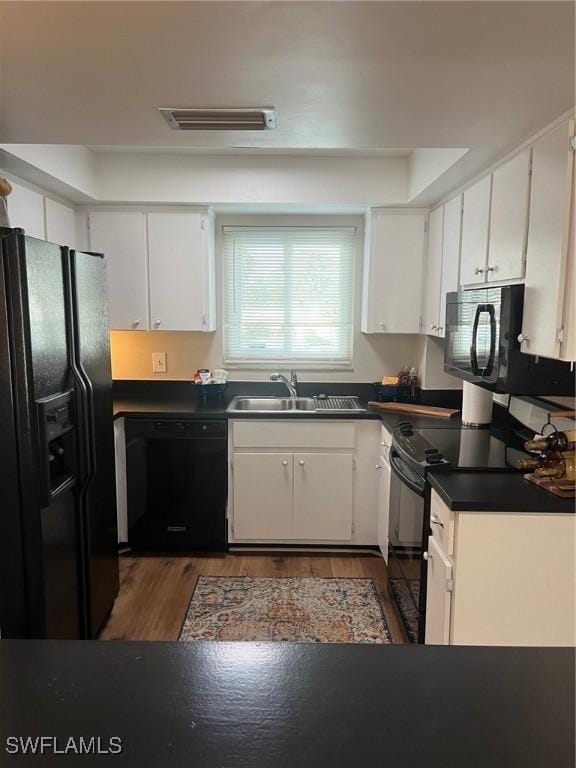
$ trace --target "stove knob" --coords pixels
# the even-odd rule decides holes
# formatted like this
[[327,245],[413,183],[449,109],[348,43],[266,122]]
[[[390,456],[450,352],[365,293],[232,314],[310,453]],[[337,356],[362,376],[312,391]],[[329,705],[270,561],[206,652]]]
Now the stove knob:
[[438,464],[443,462],[444,458],[442,454],[438,452],[432,454],[430,454],[426,457],[427,463],[432,464]]
[[398,426],[400,429],[405,428],[412,428],[412,424],[410,422],[406,421],[403,421],[399,423]]

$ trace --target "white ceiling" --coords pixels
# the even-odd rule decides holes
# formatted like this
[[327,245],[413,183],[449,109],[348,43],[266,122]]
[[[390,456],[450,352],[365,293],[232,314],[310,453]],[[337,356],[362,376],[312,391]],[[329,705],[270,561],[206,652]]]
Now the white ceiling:
[[[454,185],[498,157],[574,105],[574,4],[570,2],[206,2],[0,2],[2,92],[0,103],[0,142],[13,142],[135,148],[229,152],[235,147],[264,147],[268,152],[384,155],[400,156],[412,148],[468,147],[472,150],[447,173],[447,183]],[[165,105],[229,107],[272,105],[277,109],[278,129],[267,132],[172,132],[156,109]]]

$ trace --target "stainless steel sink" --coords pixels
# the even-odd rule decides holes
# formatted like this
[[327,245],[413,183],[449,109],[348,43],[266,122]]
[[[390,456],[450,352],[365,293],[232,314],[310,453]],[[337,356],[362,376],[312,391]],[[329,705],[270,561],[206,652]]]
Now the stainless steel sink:
[[361,407],[356,398],[299,398],[277,397],[247,397],[237,396],[231,402],[227,409],[227,413],[287,413],[300,414],[325,412],[365,412],[365,409]]
[[268,412],[288,411],[293,410],[294,406],[291,398],[262,398],[240,397],[235,397],[228,408],[228,412],[246,412],[246,411],[263,413]]

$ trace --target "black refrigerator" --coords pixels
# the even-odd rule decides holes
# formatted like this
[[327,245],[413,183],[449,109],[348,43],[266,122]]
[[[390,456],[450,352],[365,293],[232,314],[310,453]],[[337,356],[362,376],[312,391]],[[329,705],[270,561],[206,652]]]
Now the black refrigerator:
[[2,638],[95,638],[111,610],[119,588],[112,400],[105,259],[99,254],[84,253],[25,236],[22,230],[0,228],[0,631]]

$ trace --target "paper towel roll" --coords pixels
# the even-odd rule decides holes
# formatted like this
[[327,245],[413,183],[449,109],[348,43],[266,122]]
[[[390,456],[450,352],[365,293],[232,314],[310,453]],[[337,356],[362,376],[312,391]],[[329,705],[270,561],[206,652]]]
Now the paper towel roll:
[[480,427],[491,424],[492,419],[493,393],[469,382],[463,382],[462,422],[463,426]]

